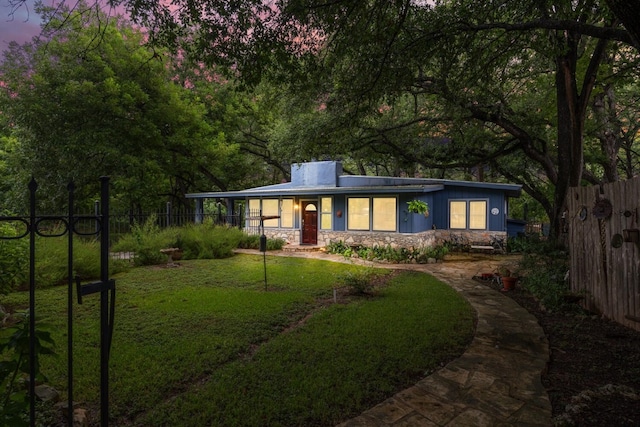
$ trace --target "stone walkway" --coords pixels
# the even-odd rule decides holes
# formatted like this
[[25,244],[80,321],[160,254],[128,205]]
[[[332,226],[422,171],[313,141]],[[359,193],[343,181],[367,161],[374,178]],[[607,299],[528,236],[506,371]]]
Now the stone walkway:
[[[475,309],[477,316],[477,327],[474,339],[463,355],[411,387],[401,392],[352,419],[343,423],[338,427],[433,426],[551,426],[551,405],[540,379],[549,359],[548,341],[536,318],[511,299],[490,287],[470,279],[475,275],[485,272],[491,272],[508,257],[479,256],[470,259],[448,260],[443,263],[420,265],[399,265],[375,264],[381,267],[417,270],[432,274],[458,291]],[[283,255],[319,258],[344,262],[344,258],[319,252],[283,253]]]

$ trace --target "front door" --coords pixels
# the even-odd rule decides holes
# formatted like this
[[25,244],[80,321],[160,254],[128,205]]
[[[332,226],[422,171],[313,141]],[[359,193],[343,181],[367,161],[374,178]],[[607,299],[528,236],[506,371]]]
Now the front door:
[[317,224],[318,220],[317,211],[317,205],[313,202],[303,202],[302,207],[302,244],[317,244]]

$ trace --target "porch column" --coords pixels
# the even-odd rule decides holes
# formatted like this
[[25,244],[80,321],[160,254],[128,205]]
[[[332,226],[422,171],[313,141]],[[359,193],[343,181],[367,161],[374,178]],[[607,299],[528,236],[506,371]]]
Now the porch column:
[[195,209],[195,223],[200,225],[203,221],[204,215],[204,199],[202,198],[196,198],[195,200],[196,204]]

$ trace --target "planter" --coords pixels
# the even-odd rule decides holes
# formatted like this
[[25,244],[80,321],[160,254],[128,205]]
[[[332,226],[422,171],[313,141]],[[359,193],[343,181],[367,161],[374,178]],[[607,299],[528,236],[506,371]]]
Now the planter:
[[508,291],[513,290],[518,279],[517,277],[512,277],[508,276],[506,277],[502,277],[501,279],[503,286],[502,292],[503,291]]

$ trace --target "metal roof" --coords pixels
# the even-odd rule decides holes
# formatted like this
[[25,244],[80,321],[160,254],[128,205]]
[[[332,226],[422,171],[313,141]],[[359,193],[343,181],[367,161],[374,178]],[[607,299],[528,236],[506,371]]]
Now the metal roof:
[[441,179],[405,177],[370,176],[360,175],[343,175],[340,168],[329,168],[334,162],[311,163],[299,165],[295,176],[292,182],[270,185],[235,191],[192,193],[185,196],[189,198],[226,198],[239,199],[247,197],[310,196],[344,194],[376,194],[409,193],[428,193],[442,190],[446,187],[461,187],[500,191],[510,197],[519,197],[523,187],[515,184],[494,183],[471,181],[461,181]]
[[441,184],[429,185],[378,186],[365,186],[343,187],[330,186],[308,187],[295,187],[284,184],[276,184],[278,185],[267,186],[235,191],[219,192],[210,192],[186,194],[185,197],[190,198],[224,198],[239,199],[247,197],[256,197],[297,196],[324,195],[347,194],[381,194],[404,193],[427,193],[442,190],[445,186]]

